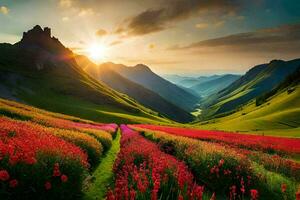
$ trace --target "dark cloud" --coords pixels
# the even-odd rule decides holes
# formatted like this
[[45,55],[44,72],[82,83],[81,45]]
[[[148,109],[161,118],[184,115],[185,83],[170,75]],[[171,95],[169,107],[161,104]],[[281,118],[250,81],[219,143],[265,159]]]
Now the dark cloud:
[[185,46],[174,46],[168,49],[171,50],[198,50],[209,51],[209,49],[213,49],[213,51],[224,50],[235,50],[239,51],[242,50],[246,52],[253,51],[257,52],[262,51],[268,52],[277,51],[282,51],[285,53],[284,51],[296,52],[294,51],[300,52],[300,24],[296,24],[294,25],[286,25],[274,28],[264,29],[252,32],[236,34],[227,36],[198,42]]
[[129,36],[136,35],[144,35],[150,33],[157,32],[165,29],[169,27],[173,24],[177,22],[188,18],[194,16],[200,15],[206,13],[212,13],[216,16],[220,16],[227,15],[230,13],[237,13],[241,5],[239,4],[237,0],[209,0],[211,1],[203,0],[167,0],[162,2],[158,8],[149,9],[142,12],[137,15],[125,20],[121,25],[117,28],[115,33],[120,34],[120,33],[125,34]]
[[96,31],[96,35],[99,37],[102,37],[106,35],[107,35],[107,31],[103,29],[99,29]]

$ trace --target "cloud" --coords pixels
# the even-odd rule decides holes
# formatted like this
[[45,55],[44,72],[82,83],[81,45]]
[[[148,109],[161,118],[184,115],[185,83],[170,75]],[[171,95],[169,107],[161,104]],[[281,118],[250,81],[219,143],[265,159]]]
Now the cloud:
[[96,35],[99,37],[102,37],[106,35],[107,35],[107,31],[103,29],[99,29],[96,31]]
[[59,3],[60,6],[66,8],[70,8],[72,5],[73,1],[71,0],[60,0]]
[[110,46],[114,46],[122,43],[122,41],[121,40],[117,40],[112,42],[111,41]]
[[206,23],[197,23],[195,26],[195,28],[200,29],[204,29],[208,27],[209,25]]
[[93,4],[91,4],[95,1],[90,1],[72,0],[59,0],[58,3],[61,8],[66,10],[67,11],[71,10],[71,11],[75,12],[77,16],[82,17],[93,15],[95,14],[93,7]]
[[241,20],[241,21],[245,19],[245,16],[237,16],[236,18],[237,20]]
[[81,17],[89,16],[94,14],[94,12],[92,8],[81,8],[80,10],[79,8],[78,16]]
[[149,49],[153,49],[157,46],[154,44],[149,44],[148,47]]
[[115,33],[120,34],[124,34],[124,33],[128,36],[144,35],[147,34],[164,30],[170,27],[177,22],[184,20],[193,16],[197,16],[207,14],[209,13],[215,16],[224,16],[229,14],[227,13],[236,13],[240,6],[237,0],[213,0],[209,1],[205,0],[164,0],[160,7],[149,9],[123,21],[119,27],[118,26]]
[[300,24],[295,24],[293,25],[286,25],[273,28],[263,29],[251,32],[236,34],[231,35],[223,37],[200,41],[184,46],[180,46],[176,45],[168,49],[170,50],[193,50],[198,53],[200,52],[204,53],[207,52],[226,51],[253,52],[276,52],[280,51],[282,54],[287,53],[300,53]]
[[65,22],[69,21],[69,17],[64,17],[63,16],[62,21]]
[[222,21],[218,21],[214,23],[214,27],[219,28],[223,26],[224,26],[225,22],[224,20],[220,20]]
[[8,14],[10,10],[9,11],[8,7],[4,6],[1,6],[0,9],[0,13],[5,14],[3,15],[7,15]]

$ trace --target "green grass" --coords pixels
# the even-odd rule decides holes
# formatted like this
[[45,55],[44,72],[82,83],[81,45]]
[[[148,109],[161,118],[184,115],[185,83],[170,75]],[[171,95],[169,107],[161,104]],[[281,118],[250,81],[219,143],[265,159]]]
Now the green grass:
[[242,109],[231,115],[224,117],[207,121],[207,122],[198,123],[195,127],[203,129],[213,129],[237,132],[243,132],[257,134],[270,135],[292,137],[300,137],[300,133],[299,129],[300,125],[300,108],[300,87],[297,87],[293,93],[289,94],[285,92],[280,93],[271,98],[268,102],[262,105],[257,107],[254,101],[242,107]]
[[[92,102],[79,98],[73,96],[60,94],[50,89],[49,90],[47,86],[43,86],[40,88],[27,82],[29,88],[33,88],[31,89],[35,92],[29,92],[26,90],[21,89],[17,89],[17,97],[22,100],[29,104],[39,108],[45,109],[53,112],[57,112],[82,118],[100,122],[107,123],[156,123],[160,122],[167,123],[173,122],[165,118],[162,118],[153,113],[146,110],[142,109],[138,112],[134,113],[112,105],[106,104],[96,104]],[[40,83],[39,86],[43,84],[44,83]]]
[[114,174],[112,170],[114,162],[116,158],[120,148],[120,129],[117,134],[117,136],[114,140],[111,148],[110,149],[102,159],[100,164],[97,168],[93,173],[91,178],[86,185],[86,189],[84,192],[83,200],[105,199],[105,197],[107,190],[107,186],[109,186],[112,181],[113,177]]

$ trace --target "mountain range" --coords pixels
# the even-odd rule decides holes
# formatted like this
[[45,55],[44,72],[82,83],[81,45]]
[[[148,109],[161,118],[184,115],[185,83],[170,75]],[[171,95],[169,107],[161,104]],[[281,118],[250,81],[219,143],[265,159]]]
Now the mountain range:
[[57,38],[51,37],[51,30],[47,27],[43,29],[37,25],[33,29],[23,33],[21,41],[13,45],[9,44],[0,44],[0,71],[1,81],[0,85],[1,97],[15,100],[53,111],[105,122],[138,122],[152,121],[171,122],[167,119],[157,115],[159,114],[143,106],[132,99],[112,89],[106,85],[89,76],[77,63],[71,50],[65,47]]
[[[160,76],[154,73],[148,66],[141,64],[130,66],[109,62],[98,65],[90,61],[87,57],[75,54],[67,48],[56,38],[51,36],[51,29],[47,27],[43,29],[38,25],[23,34],[22,40],[14,44],[0,43],[0,97],[28,104],[51,111],[62,113],[102,122],[132,123],[174,124],[191,122],[197,127],[212,129],[237,130],[241,131],[289,128],[297,129],[300,125],[297,117],[300,113],[299,73],[300,69],[300,58],[288,61],[274,60],[268,63],[258,65],[253,67],[243,75],[224,74],[220,75],[191,77],[176,75]],[[192,114],[197,113],[196,121]]]
[[[113,68],[117,64],[110,63],[106,63],[99,66],[90,61],[89,59],[84,56],[76,56],[76,59],[80,66],[89,74],[96,79],[104,83],[110,87],[129,96],[133,98],[143,105],[152,109],[164,115],[173,120],[181,122],[187,122],[192,121],[193,118],[191,114],[165,99],[158,94],[151,90],[125,77],[120,73]],[[148,73],[147,71],[144,73]]]
[[108,67],[122,75],[124,77],[158,94],[162,97],[168,100],[168,101],[189,112],[193,110],[198,102],[199,98],[190,93],[174,84],[164,79],[158,75],[151,71],[151,70],[148,66],[141,64],[134,66],[127,66],[120,64],[109,63],[105,63],[99,66],[102,68],[106,68]]

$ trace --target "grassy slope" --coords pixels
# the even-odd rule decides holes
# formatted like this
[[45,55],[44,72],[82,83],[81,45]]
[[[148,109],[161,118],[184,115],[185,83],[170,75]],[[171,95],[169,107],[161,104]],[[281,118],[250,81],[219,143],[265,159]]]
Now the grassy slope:
[[117,136],[114,140],[112,146],[108,152],[107,152],[105,157],[102,159],[100,164],[94,172],[92,182],[87,185],[88,189],[84,192],[84,200],[103,199],[104,199],[105,195],[107,191],[107,185],[108,187],[111,183],[113,176],[114,175],[112,170],[114,162],[119,151],[120,147],[120,132],[119,130]]
[[107,123],[113,122],[114,123],[141,123],[170,122],[169,120],[157,117],[146,112],[141,112],[134,115],[130,113],[116,107],[108,105],[100,105],[80,99],[70,96],[63,95],[57,94],[47,90],[35,90],[35,94],[29,94],[23,91],[18,91],[18,96],[20,96],[22,100],[29,103],[34,106],[48,110],[53,112],[57,112],[67,114],[78,117],[95,121]]
[[248,72],[240,79],[219,94],[213,95],[202,102],[203,105],[211,105],[207,108],[203,109],[203,116],[209,118],[221,113],[225,113],[232,110],[246,103],[255,97],[268,91],[282,81],[287,75],[292,73],[299,65],[299,59],[288,61],[272,61],[264,66],[257,66],[253,68]]
[[218,129],[222,130],[231,131],[250,132],[255,134],[276,135],[285,136],[300,137],[300,117],[300,86],[298,86],[294,92],[288,95],[286,92],[282,92],[273,97],[266,103],[258,107],[255,106],[255,102],[252,102],[245,106],[239,111],[231,115],[222,118],[211,120],[207,122],[195,125],[202,129]]
[[[15,59],[16,55],[22,55],[26,54],[14,46],[8,45],[0,45],[0,74],[1,76],[0,89],[4,87],[7,91],[13,95],[6,95],[0,92],[0,97],[12,99],[41,108],[56,112],[72,115],[83,118],[103,122],[126,123],[141,123],[172,122],[168,119],[157,116],[157,113],[139,104],[127,96],[117,92],[98,82],[82,71],[74,62],[70,61],[61,63],[49,64],[50,65],[47,69],[39,71],[33,68],[35,65],[31,63],[32,57],[31,53],[17,60]],[[28,63],[25,61],[31,61]],[[13,98],[8,97],[13,96]]]

